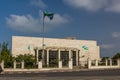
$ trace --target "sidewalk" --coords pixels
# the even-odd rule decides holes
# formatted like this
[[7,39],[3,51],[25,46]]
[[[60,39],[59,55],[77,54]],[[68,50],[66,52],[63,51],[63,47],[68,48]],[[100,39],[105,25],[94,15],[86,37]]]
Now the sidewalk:
[[6,74],[20,73],[37,73],[50,72],[70,72],[77,71],[75,72],[80,71],[102,71],[107,70],[107,71],[111,70],[115,70],[119,68],[113,69],[75,69],[61,68],[63,69],[55,68],[43,68],[41,69],[3,69],[5,70],[1,73]]
[[26,73],[31,73],[34,72],[32,73],[36,72],[34,73],[45,72],[60,72],[69,71],[73,71],[73,69],[63,68],[62,69],[56,68],[43,68],[41,69],[4,69],[4,73],[23,73],[21,72]]

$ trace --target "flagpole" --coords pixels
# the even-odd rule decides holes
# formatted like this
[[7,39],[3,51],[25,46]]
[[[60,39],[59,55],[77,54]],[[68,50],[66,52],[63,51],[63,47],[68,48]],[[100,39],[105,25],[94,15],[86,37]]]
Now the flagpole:
[[43,12],[43,33],[42,46],[42,61],[44,65],[44,42],[45,34],[44,27],[45,21],[44,23],[45,17]]
[[47,12],[43,12],[43,33],[42,46],[42,61],[44,66],[45,62],[45,58],[44,60],[45,50],[45,45],[44,41],[45,39],[45,25],[44,27],[45,23],[45,16],[49,17],[51,21],[53,18],[53,13],[51,14]]

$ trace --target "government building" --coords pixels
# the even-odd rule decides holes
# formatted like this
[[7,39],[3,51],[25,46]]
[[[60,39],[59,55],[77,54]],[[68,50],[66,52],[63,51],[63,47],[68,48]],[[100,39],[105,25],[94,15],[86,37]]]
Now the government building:
[[36,60],[36,62],[38,62],[42,60],[44,62],[44,66],[45,65],[53,66],[51,65],[53,64],[57,66],[59,63],[59,61],[62,61],[62,66],[65,67],[69,65],[69,61],[72,60],[72,66],[74,66],[85,65],[81,62],[87,61],[88,59],[95,60],[99,60],[100,58],[100,50],[99,46],[98,46],[96,41],[92,40],[79,40],[75,38],[70,37],[62,39],[56,38],[50,38],[34,37],[17,36],[12,36],[12,55],[15,56],[22,54],[24,55],[25,54],[30,54],[35,56]]

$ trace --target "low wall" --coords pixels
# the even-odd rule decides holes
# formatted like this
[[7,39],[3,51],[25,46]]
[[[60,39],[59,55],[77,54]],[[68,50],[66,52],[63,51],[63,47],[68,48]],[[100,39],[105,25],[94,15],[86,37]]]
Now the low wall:
[[9,69],[5,68],[4,71],[5,73],[10,72],[37,72],[46,71],[44,72],[48,71],[46,72],[51,71],[60,71],[64,70],[69,71],[67,70],[71,70],[73,69],[65,68],[60,69],[58,68],[48,68],[36,69]]
[[21,72],[27,72],[31,71],[29,72],[36,71],[43,71],[56,70],[70,70],[71,69],[72,71],[73,68],[72,63],[73,65],[72,60],[70,60],[69,63],[69,67],[65,67],[65,69],[62,65],[62,61],[59,61],[60,64],[59,64],[57,68],[49,68],[51,67],[44,68],[42,65],[42,61],[39,61],[38,63],[38,67],[36,68],[30,68],[28,69],[24,68],[24,61],[21,62],[21,67],[19,68],[16,67],[17,63],[15,60],[13,63],[13,67],[11,68],[4,68],[4,62],[3,60],[0,64],[2,68],[3,71],[6,72],[18,72],[16,71]]
[[99,65],[98,66],[99,62],[98,60],[95,60],[95,65],[93,67],[92,62],[91,60],[88,60],[88,69],[111,69],[109,68],[113,69],[116,68],[120,68],[120,59],[116,60],[117,62],[117,64],[115,65],[111,64],[113,63],[112,59],[109,59],[110,63],[109,61],[109,66],[108,64],[108,60],[105,61],[105,65],[101,65],[103,66]]
[[88,69],[103,69],[116,68],[120,68],[119,66],[92,66]]

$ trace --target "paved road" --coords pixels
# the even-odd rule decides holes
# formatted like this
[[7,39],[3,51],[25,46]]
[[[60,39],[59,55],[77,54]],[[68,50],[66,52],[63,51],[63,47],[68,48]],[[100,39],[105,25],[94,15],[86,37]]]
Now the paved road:
[[32,73],[18,73],[14,74],[16,73],[2,74],[0,76],[0,80],[8,80],[9,77],[9,80],[120,80],[120,69],[115,69],[113,70],[94,70],[90,71],[92,70],[88,71],[80,71],[64,72],[48,72]]
[[8,77],[4,78],[6,77],[2,78],[0,76],[0,80],[120,80],[120,77],[119,76],[113,77],[105,76],[107,77]]

